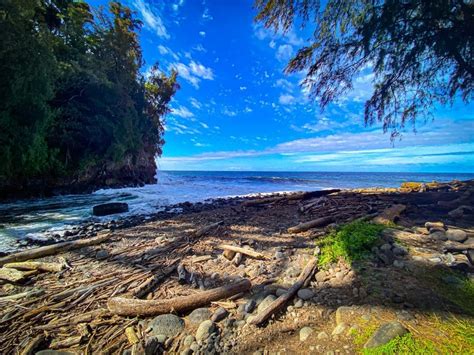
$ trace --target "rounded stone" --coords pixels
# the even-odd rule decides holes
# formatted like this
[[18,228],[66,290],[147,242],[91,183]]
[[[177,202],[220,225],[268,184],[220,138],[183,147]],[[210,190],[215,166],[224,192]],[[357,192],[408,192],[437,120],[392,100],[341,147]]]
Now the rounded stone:
[[304,289],[300,289],[297,293],[298,297],[302,299],[303,300],[307,300],[311,299],[314,295],[314,293],[311,289],[307,288],[302,288]]
[[273,295],[269,295],[265,297],[258,306],[257,311],[259,313],[263,311],[265,309],[275,300],[276,300],[276,296]]
[[448,229],[450,230],[446,231],[446,235],[447,239],[452,241],[459,242],[464,242],[467,238],[467,234],[465,231],[456,229]]
[[223,307],[219,307],[214,313],[211,318],[212,321],[214,322],[218,322],[226,318],[229,312],[224,308]]
[[191,324],[197,325],[202,323],[203,321],[208,320],[210,319],[212,315],[211,311],[207,308],[198,308],[194,310],[189,314],[188,318]]
[[171,314],[165,314],[156,317],[149,322],[148,326],[151,330],[150,335],[164,335],[168,337],[173,337],[179,334],[184,328],[184,321],[180,318],[175,315]]
[[191,344],[195,341],[195,337],[193,335],[189,335],[185,337],[183,341],[183,345],[187,347],[191,346]]
[[322,340],[324,340],[329,339],[329,335],[325,332],[323,331],[319,333],[318,332],[317,339]]
[[300,341],[306,341],[312,333],[314,331],[309,327],[304,327],[300,330],[299,335]]
[[198,341],[207,339],[210,335],[216,331],[216,327],[214,323],[210,320],[206,320],[201,323],[198,328],[196,332],[196,338]]
[[373,348],[384,345],[393,339],[397,337],[405,335],[408,331],[399,321],[393,321],[395,322],[386,323],[380,326],[367,342],[364,346],[364,348]]

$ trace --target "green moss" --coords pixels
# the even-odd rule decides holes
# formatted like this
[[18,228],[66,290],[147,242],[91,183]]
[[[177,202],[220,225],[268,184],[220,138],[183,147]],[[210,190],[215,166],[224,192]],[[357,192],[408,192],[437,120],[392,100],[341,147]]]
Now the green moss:
[[350,263],[365,259],[370,255],[372,247],[377,244],[379,234],[385,227],[381,225],[360,221],[356,221],[333,230],[316,244],[321,248],[321,254],[318,261],[320,269],[326,267],[330,264],[336,262],[341,258]]
[[401,337],[397,337],[392,340],[386,344],[382,346],[376,348],[368,349],[363,349],[362,353],[366,355],[376,355],[399,354],[436,354],[436,348],[434,344],[430,341],[424,341],[416,338],[411,334],[409,333]]

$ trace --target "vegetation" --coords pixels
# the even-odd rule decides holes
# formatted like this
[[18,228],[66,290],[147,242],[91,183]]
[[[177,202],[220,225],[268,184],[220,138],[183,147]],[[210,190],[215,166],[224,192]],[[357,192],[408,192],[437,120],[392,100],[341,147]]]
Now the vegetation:
[[320,268],[324,268],[342,258],[349,263],[366,259],[371,254],[371,248],[376,245],[379,239],[378,237],[380,233],[385,227],[381,225],[360,221],[355,221],[333,230],[326,236],[316,243],[320,248],[321,252],[318,262]]
[[376,1],[300,0],[279,1],[269,0],[256,0],[255,5],[259,12],[255,19],[276,30],[288,31],[296,24],[309,27],[313,36],[288,64],[286,72],[290,73],[306,70],[306,78],[303,82],[323,108],[352,88],[354,81],[362,70],[370,67],[375,75],[373,92],[365,105],[365,123],[383,122],[384,130],[391,130],[394,137],[407,122],[415,123],[415,119],[436,103],[447,104],[460,97],[467,102],[471,100],[474,86],[474,2],[461,0],[445,1],[414,1],[380,0]]
[[462,354],[469,353],[474,345],[474,324],[472,320],[466,319],[459,319],[453,316],[443,320],[433,314],[427,319],[427,323],[420,324],[419,329],[414,333],[409,333],[401,337],[396,338],[384,345],[373,349],[362,349],[364,345],[377,328],[375,324],[368,325],[366,326],[362,325],[362,331],[355,335],[354,343],[361,348],[361,353],[368,355],[411,354]]
[[91,9],[85,2],[69,0],[5,0],[0,3],[0,29],[2,36],[0,43],[0,159],[0,185],[21,184],[31,179],[58,179],[64,177],[79,178],[88,176],[92,179],[106,170],[108,166],[126,161],[129,166],[134,166],[144,154],[153,156],[161,152],[163,130],[162,119],[169,109],[168,104],[177,88],[175,71],[166,77],[156,64],[146,77],[140,71],[144,64],[138,39],[141,22],[137,20],[131,10],[116,2],[110,2],[109,11]]

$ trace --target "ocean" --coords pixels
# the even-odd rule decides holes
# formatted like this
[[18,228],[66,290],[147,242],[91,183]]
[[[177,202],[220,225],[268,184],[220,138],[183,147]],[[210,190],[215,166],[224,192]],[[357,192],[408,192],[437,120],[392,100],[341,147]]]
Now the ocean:
[[[134,188],[108,189],[99,190],[91,194],[75,195],[67,195],[41,199],[19,200],[14,202],[0,204],[0,251],[10,251],[16,249],[18,240],[26,237],[41,238],[46,231],[55,231],[59,233],[79,223],[108,220],[139,214],[149,214],[160,211],[165,206],[187,201],[197,202],[215,198],[253,194],[289,191],[307,191],[334,188],[397,187],[404,181],[417,181],[424,182],[474,179],[474,174],[460,173],[357,173],[315,172],[226,172],[204,171],[161,171],[157,173],[158,184]],[[92,205],[110,202],[128,202],[129,213],[98,218],[92,216]]]

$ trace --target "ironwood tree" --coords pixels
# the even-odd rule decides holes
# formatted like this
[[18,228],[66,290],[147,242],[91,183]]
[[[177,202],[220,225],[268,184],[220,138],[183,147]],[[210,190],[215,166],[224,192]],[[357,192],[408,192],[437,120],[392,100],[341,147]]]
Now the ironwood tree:
[[307,43],[290,61],[285,69],[287,73],[306,71],[306,76],[302,84],[309,88],[312,98],[318,100],[322,109],[352,88],[354,80],[364,68],[371,68],[374,75],[374,90],[365,104],[365,123],[382,122],[385,131],[391,131],[393,138],[409,122],[414,124],[417,117],[424,117],[435,104],[451,104],[459,98],[467,102],[472,100],[474,81],[474,2],[465,0],[326,0],[256,0],[255,6],[258,11],[256,21],[261,22],[268,28],[285,32],[298,26],[313,31]]

